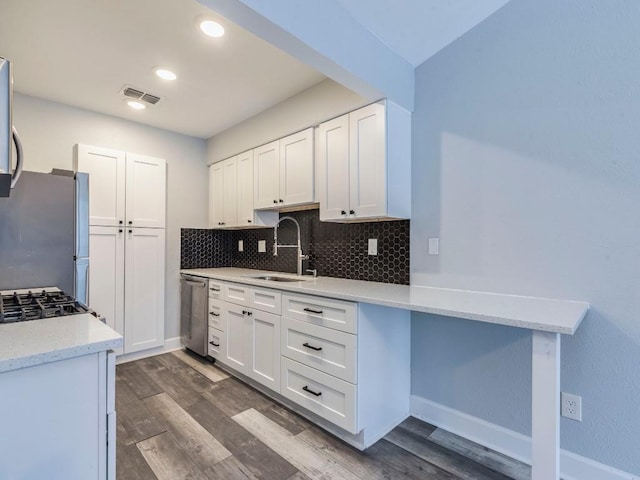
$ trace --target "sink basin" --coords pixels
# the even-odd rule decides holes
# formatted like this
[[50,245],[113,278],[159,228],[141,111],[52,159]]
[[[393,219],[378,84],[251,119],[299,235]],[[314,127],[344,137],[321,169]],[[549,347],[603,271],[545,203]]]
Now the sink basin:
[[271,281],[278,282],[291,282],[306,281],[306,278],[296,277],[292,277],[273,275],[259,275],[255,276],[251,276],[250,278],[261,280]]

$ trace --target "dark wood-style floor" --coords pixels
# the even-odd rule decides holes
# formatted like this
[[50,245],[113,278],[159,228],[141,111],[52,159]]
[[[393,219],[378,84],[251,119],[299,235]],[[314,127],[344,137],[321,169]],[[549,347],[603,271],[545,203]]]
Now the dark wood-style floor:
[[117,454],[117,480],[255,480],[306,480],[475,479],[524,479],[531,477],[527,466],[411,417],[364,453],[354,449],[253,389],[210,364],[182,351],[178,351],[117,366],[116,406],[118,417]]

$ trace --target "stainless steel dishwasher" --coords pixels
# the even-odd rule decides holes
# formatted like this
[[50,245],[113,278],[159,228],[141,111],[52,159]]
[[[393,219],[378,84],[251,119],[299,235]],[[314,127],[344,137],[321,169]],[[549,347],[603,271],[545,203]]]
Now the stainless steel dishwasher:
[[195,353],[202,356],[207,356],[208,318],[208,281],[202,278],[183,274],[181,277],[181,341],[182,345]]

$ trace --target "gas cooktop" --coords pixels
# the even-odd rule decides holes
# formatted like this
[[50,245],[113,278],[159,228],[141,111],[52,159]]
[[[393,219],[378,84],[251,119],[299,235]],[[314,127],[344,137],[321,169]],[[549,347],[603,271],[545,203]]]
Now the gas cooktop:
[[37,289],[10,291],[0,291],[0,323],[10,323],[55,317],[87,313],[95,314],[94,312],[84,305],[76,301],[74,297],[66,294],[60,290],[55,288],[42,288]]

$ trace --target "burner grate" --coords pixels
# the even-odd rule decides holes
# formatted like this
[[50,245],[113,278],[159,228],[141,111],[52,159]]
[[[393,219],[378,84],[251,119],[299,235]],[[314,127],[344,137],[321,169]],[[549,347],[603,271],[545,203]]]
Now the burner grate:
[[59,291],[43,291],[29,291],[26,293],[19,293],[15,292],[1,296],[0,309],[0,323],[10,323],[33,320],[85,313],[90,313],[89,309],[78,302],[71,296]]

